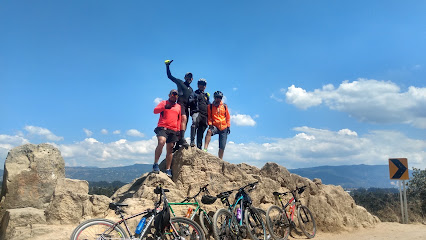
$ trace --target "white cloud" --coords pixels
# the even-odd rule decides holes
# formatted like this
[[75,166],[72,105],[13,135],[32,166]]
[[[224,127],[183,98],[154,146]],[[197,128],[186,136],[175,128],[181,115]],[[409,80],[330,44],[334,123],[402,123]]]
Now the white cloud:
[[[229,141],[225,151],[224,160],[234,163],[245,163],[261,167],[267,162],[275,162],[287,168],[309,167],[327,165],[346,165],[359,164],[382,165],[388,164],[388,158],[397,157],[408,157],[409,167],[426,168],[426,140],[412,139],[397,131],[372,131],[361,136],[353,130],[345,129],[334,131],[312,128],[304,126],[294,128],[295,133],[294,137],[270,139],[262,143]],[[140,163],[152,163],[158,139],[154,136],[148,140],[134,141],[123,139],[111,142],[102,142],[94,138],[87,138],[82,141],[68,144],[52,144],[59,148],[67,165],[76,166],[90,166],[107,167]],[[28,143],[28,140],[20,136],[3,135],[0,138],[0,161],[4,161],[10,149]],[[218,138],[214,136],[208,150],[212,154],[217,155],[218,145]]]
[[54,134],[49,130],[48,129],[35,126],[25,126],[24,129],[31,135],[36,135],[44,138],[50,141],[59,141],[63,140],[63,137],[56,136],[55,134]]
[[[338,131],[334,131],[304,127],[298,127],[293,129],[298,132],[293,138],[284,138],[272,139],[268,142],[262,143],[227,144],[225,152],[224,160],[236,163],[242,162],[261,167],[267,162],[275,162],[288,168],[293,168],[308,167],[326,165],[350,165],[355,164],[386,165],[388,158],[397,156],[409,158],[409,167],[416,167],[424,169],[426,166],[426,140],[411,139],[399,132],[393,131],[372,131],[360,137],[355,131],[344,129]],[[209,147],[209,152],[216,154],[218,145],[217,140],[213,140]]]
[[302,109],[306,109],[310,107],[318,105],[322,103],[322,101],[320,97],[314,95],[314,93],[308,92],[305,90],[301,88],[297,88],[293,85],[289,87],[288,86],[288,91],[286,93],[286,99],[287,103],[293,104]]
[[102,134],[107,135],[108,134],[108,130],[104,129],[102,129],[101,132]]
[[278,102],[283,102],[284,100],[276,96],[274,95],[276,94],[271,94],[270,98]]
[[235,87],[234,86],[233,91],[237,91],[239,89]]
[[145,135],[137,130],[135,129],[131,129],[126,132],[126,133],[128,136],[139,137],[144,137]]
[[238,126],[255,126],[256,124],[256,123],[250,115],[237,114],[235,115],[231,115],[231,121],[237,125]]
[[157,105],[162,101],[164,100],[161,98],[157,98],[159,97],[155,98],[153,102],[154,102],[155,105]]
[[157,139],[154,137],[148,140],[138,141],[129,141],[125,139],[120,139],[120,140],[108,143],[101,142],[92,138],[87,138],[83,141],[71,144],[64,144],[57,146],[61,152],[68,165],[77,166],[92,166],[105,167],[129,165],[137,163],[152,163],[154,158],[154,151],[157,144]]
[[92,136],[93,132],[85,128],[83,130],[85,133],[87,137],[88,137]]
[[308,92],[302,88],[298,88],[293,85],[289,87],[286,93],[286,101],[301,109],[305,109],[323,104],[333,110],[344,112],[361,121],[376,123],[399,123],[408,124],[420,128],[426,128],[426,88],[419,88],[410,86],[406,92],[402,92],[396,84],[389,81],[381,81],[365,79],[359,79],[353,82],[345,81],[337,88],[330,84],[326,85],[321,89],[317,89],[312,92]]
[[120,130],[117,130],[113,131],[113,135],[114,133],[116,135],[121,133],[121,131]]

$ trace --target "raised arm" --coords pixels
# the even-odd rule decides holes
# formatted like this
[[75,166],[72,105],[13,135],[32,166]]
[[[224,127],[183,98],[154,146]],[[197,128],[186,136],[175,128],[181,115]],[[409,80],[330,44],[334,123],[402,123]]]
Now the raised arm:
[[168,66],[171,64],[166,64],[166,69],[168,78],[173,81],[173,82],[178,83],[178,79],[173,76],[172,75],[170,71],[170,67]]
[[165,109],[166,101],[161,101],[154,109],[154,114],[158,114],[164,111]]

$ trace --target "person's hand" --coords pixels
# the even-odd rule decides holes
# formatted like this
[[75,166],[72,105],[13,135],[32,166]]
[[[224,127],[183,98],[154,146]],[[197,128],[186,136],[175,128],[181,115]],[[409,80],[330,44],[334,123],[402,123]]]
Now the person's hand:
[[174,61],[172,60],[165,60],[165,64],[168,65],[169,65]]
[[168,103],[165,105],[165,109],[171,109],[172,107],[172,105]]
[[209,130],[213,130],[214,129],[213,125],[209,125]]
[[230,134],[231,130],[230,132],[230,127],[228,127],[227,130],[227,134]]

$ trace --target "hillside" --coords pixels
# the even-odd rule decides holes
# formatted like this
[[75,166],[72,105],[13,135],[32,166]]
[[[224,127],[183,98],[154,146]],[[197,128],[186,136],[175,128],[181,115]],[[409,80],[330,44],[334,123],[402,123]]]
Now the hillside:
[[136,165],[117,167],[108,168],[86,167],[65,167],[65,174],[67,178],[75,179],[84,180],[92,182],[98,182],[102,181],[111,182],[118,181],[127,183],[142,175],[147,172],[152,170],[152,164],[134,164]]
[[[362,164],[360,165],[329,166],[322,166],[309,168],[289,169],[290,172],[311,179],[320,178],[324,184],[340,185],[344,188],[368,188],[372,187],[377,188],[391,188],[396,186],[390,184],[392,183],[389,178],[389,165],[366,165]],[[412,172],[410,169],[410,177]]]

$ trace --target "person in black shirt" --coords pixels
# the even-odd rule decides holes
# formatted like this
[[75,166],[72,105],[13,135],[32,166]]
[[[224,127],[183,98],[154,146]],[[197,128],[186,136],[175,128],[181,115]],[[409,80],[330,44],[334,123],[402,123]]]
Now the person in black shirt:
[[182,118],[180,132],[180,140],[176,143],[175,150],[181,146],[187,147],[189,146],[184,137],[187,124],[188,120],[189,111],[188,107],[189,96],[192,94],[193,90],[190,85],[193,80],[193,76],[191,72],[186,73],[184,77],[185,81],[178,79],[171,75],[170,69],[170,65],[174,60],[165,60],[167,75],[169,79],[173,81],[177,86],[179,96],[178,98],[178,102],[181,106],[181,112]]
[[198,89],[190,95],[189,99],[190,113],[192,118],[191,133],[191,144],[190,142],[191,147],[195,146],[195,137],[197,134],[197,147],[202,150],[202,141],[204,133],[207,127],[207,116],[208,118],[207,108],[210,103],[209,98],[209,93],[205,92],[206,87],[206,83],[207,83],[205,79],[201,78],[198,82]]

